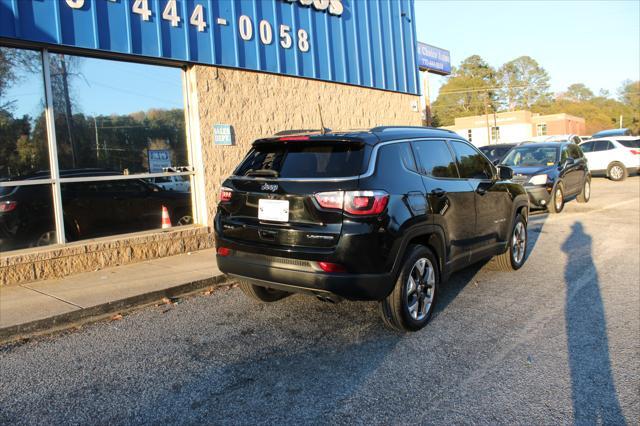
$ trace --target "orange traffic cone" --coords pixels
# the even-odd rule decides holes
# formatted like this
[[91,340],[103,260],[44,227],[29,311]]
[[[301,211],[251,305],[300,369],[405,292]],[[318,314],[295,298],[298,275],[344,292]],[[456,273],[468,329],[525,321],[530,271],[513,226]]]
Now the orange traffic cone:
[[163,205],[162,208],[162,229],[166,229],[172,227],[170,218],[167,207]]

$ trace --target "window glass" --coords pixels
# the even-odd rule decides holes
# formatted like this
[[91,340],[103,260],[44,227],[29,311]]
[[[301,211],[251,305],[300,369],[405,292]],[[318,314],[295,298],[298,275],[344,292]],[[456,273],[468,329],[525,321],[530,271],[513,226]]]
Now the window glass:
[[414,156],[409,143],[400,143],[400,153],[404,166],[409,170],[416,172],[418,172]]
[[547,135],[547,125],[543,123],[544,124],[537,124],[536,128],[537,132],[537,136],[543,136]]
[[493,168],[492,166],[483,155],[471,146],[465,143],[456,141],[450,141],[456,153],[458,164],[459,173],[462,178],[481,179],[493,179]]
[[558,160],[559,148],[551,144],[549,145],[524,145],[513,148],[501,163],[511,167],[539,167],[550,166],[556,164]]
[[496,142],[500,139],[500,127],[491,127],[491,139]]
[[640,139],[626,140],[619,140],[618,138],[617,142],[628,148],[640,148]]
[[594,142],[595,144],[593,151],[603,151],[614,148],[610,141],[604,141],[598,141]]
[[50,54],[51,80],[59,164],[61,170],[80,169],[84,170],[111,171],[122,174],[156,172],[188,165],[183,95],[180,69],[58,54]]
[[50,177],[46,130],[44,91],[41,57],[38,51],[0,47],[0,180],[18,180]]
[[433,140],[435,141],[422,141],[412,143],[423,174],[437,178],[459,178],[458,173],[454,159],[445,141]]
[[593,150],[594,142],[590,142],[580,145],[580,146],[583,152],[590,152]]
[[139,179],[126,179],[122,180],[82,182],[62,184],[61,188],[66,237],[67,241],[72,241],[118,234],[163,228],[163,212],[166,209],[171,227],[191,224],[193,220],[192,216],[191,197],[188,192],[179,192],[167,190]]
[[11,187],[0,187],[0,253],[11,250],[42,246],[56,243],[55,226],[53,214],[53,201],[51,185],[47,184],[39,185],[26,185]]
[[313,142],[300,142],[286,143],[280,142],[260,144],[253,149],[242,164],[238,167],[235,174],[239,176],[259,175],[274,176],[286,178],[343,177],[359,175],[363,172],[364,162],[363,163],[364,149],[361,143],[331,142],[315,141]]

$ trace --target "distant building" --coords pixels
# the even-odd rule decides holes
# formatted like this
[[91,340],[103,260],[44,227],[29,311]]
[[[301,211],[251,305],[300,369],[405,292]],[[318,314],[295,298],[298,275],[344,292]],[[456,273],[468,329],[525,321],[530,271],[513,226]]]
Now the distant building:
[[521,142],[538,136],[571,134],[583,135],[585,131],[585,122],[583,118],[563,113],[547,115],[542,115],[528,111],[519,111],[505,112],[493,114],[455,118],[455,125],[446,127],[464,137],[477,146],[482,146],[490,144]]

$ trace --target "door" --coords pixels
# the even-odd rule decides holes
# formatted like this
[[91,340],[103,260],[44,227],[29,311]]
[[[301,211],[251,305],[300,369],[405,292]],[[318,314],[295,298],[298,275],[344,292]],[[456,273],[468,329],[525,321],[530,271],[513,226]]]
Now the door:
[[562,169],[561,175],[563,179],[565,195],[572,195],[580,190],[585,168],[585,162],[583,158],[581,158],[580,151],[574,144],[566,144],[561,149],[561,156],[560,165]]
[[610,153],[613,147],[610,141],[604,140],[596,141],[589,142],[590,146],[586,147],[585,155],[588,161],[589,168],[593,171],[602,171],[607,169],[609,162]]
[[581,150],[583,151],[584,156],[587,161],[589,169],[593,171],[595,170],[599,170],[597,166],[597,160],[593,151],[597,142],[591,141],[592,142],[587,142],[580,145]]
[[[584,179],[587,172],[587,161],[583,154],[582,150],[576,144],[570,144],[568,148],[570,158],[572,158],[574,162],[572,166],[574,183],[573,193],[578,193],[582,191]],[[607,141],[607,142],[613,149],[613,145]]]
[[412,145],[424,183],[430,213],[434,223],[442,228],[448,241],[446,244],[447,248],[447,262],[452,269],[467,263],[475,234],[475,202],[473,189],[467,180],[460,178],[453,155],[445,140],[425,140],[413,142]]
[[455,153],[460,176],[466,180],[472,188],[475,200],[476,215],[475,238],[474,243],[471,248],[472,256],[479,258],[494,255],[499,247],[501,247],[508,237],[511,215],[511,198],[506,186],[499,183],[497,177],[497,172],[492,164],[473,146],[461,141],[451,140],[450,143]]

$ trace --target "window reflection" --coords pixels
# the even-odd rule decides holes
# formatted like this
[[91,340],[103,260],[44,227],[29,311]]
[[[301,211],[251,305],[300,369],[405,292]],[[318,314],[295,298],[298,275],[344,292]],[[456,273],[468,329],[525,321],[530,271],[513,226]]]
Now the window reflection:
[[56,242],[55,227],[53,215],[53,207],[51,186],[47,184],[41,185],[28,185],[9,187],[0,187],[0,252],[11,250],[49,245]]
[[50,53],[51,80],[60,170],[95,169],[126,174],[156,172],[188,165],[185,125],[180,69],[154,66]]
[[[191,203],[191,197],[189,192],[170,191],[141,179],[127,179],[123,180],[98,181],[63,184],[61,188],[67,241],[72,241],[103,236],[185,225],[193,223]],[[163,213],[169,217],[163,227]]]
[[0,181],[29,179],[50,178],[46,131],[44,91],[41,57],[40,53],[36,51],[0,47]]

